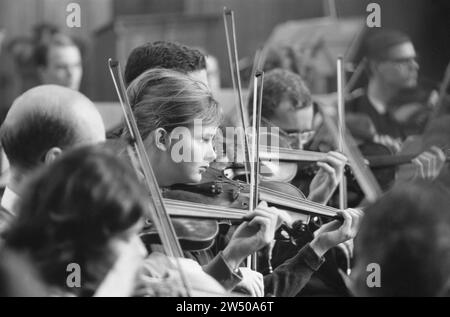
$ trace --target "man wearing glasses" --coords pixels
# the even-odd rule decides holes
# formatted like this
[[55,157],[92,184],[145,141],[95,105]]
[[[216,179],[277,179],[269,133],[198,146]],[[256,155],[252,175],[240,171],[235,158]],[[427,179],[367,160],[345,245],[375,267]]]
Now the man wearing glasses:
[[[314,136],[314,110],[313,99],[309,90],[302,78],[297,74],[285,69],[276,68],[265,73],[262,96],[262,112],[261,125],[267,127],[267,131],[273,132],[271,128],[278,127],[279,135],[279,147],[301,148],[309,143]],[[291,184],[302,187],[309,200],[326,204],[337,187],[341,179],[346,162],[346,158],[342,153],[330,151],[324,160],[317,162],[318,170],[309,184],[309,176],[300,171]],[[336,255],[334,248],[324,256],[326,260],[318,270],[314,273],[309,282],[296,296],[348,296],[349,294],[345,284],[338,270]],[[278,241],[273,247],[271,264],[275,268],[294,255],[314,236],[315,224],[310,224],[305,232],[298,232],[295,238],[297,245],[288,242]],[[261,143],[270,143],[272,139],[261,136]],[[250,97],[249,108],[251,114],[253,101]]]
[[[347,118],[346,116],[347,125],[352,134],[364,142],[375,142],[386,146],[394,153],[400,151],[403,142],[408,135],[405,130],[405,122],[401,123],[398,118],[399,112],[395,113],[393,104],[403,90],[416,88],[418,84],[418,78],[419,66],[415,49],[411,39],[405,34],[398,31],[388,30],[381,30],[369,37],[366,43],[366,56],[368,79],[368,84],[366,90],[356,90],[346,104]],[[445,159],[444,153],[438,147],[433,147],[428,151],[424,152],[413,161],[416,171],[410,175],[419,176],[423,178],[433,178],[437,176],[444,165]],[[405,118],[406,123],[411,119]]]
[[[353,114],[362,114],[368,116],[371,122],[371,127],[375,135],[374,139],[370,140],[387,146],[397,152],[400,148],[402,140],[406,137],[399,124],[394,117],[389,105],[393,100],[403,89],[414,88],[417,84],[419,67],[416,52],[412,43],[408,36],[397,31],[386,31],[378,31],[368,39],[366,46],[366,56],[368,79],[368,84],[366,90],[358,90],[353,93],[351,99],[347,102],[346,107],[349,117],[347,120],[348,125],[355,137],[362,137],[352,123],[351,119]],[[372,132],[369,136],[373,137]]]
[[[270,71],[265,74],[262,97],[262,126],[268,127],[270,132],[272,127],[277,127],[279,132],[279,146],[301,149],[305,144],[309,142],[314,135],[313,126],[313,119],[314,113],[312,97],[309,90],[300,76],[290,71],[278,68]],[[326,204],[335,190],[340,181],[346,161],[346,157],[340,153],[331,151],[324,160],[317,163],[319,169],[312,181],[309,187],[308,199],[321,203]],[[250,100],[249,109],[252,109],[253,100]],[[303,175],[298,175],[300,179]]]

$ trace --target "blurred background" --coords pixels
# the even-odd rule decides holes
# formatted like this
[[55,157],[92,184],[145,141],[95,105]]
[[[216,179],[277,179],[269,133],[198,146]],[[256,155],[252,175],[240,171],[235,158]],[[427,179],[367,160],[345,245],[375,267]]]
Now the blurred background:
[[[450,0],[444,0],[269,0],[77,0],[0,0],[0,95],[2,112],[7,109],[14,98],[28,88],[36,84],[32,57],[33,45],[42,40],[48,27],[53,27],[75,38],[81,48],[83,59],[83,76],[80,90],[96,102],[110,102],[117,100],[106,65],[109,56],[120,60],[123,66],[130,51],[136,46],[145,42],[158,40],[177,41],[187,45],[199,48],[214,58],[218,67],[211,70],[216,78],[217,89],[225,91],[231,86],[222,14],[224,5],[234,10],[236,21],[236,34],[240,60],[239,64],[245,88],[251,70],[255,51],[263,46],[277,49],[278,54],[290,55],[291,63],[297,63],[296,58],[308,57],[308,61],[302,63],[310,68],[308,82],[314,94],[328,93],[335,90],[335,56],[344,55],[350,65],[356,65],[360,56],[359,40],[368,31],[365,26],[367,5],[374,1],[381,6],[382,27],[398,29],[410,35],[421,58],[421,76],[432,81],[440,81],[450,56]],[[69,3],[79,3],[81,10],[81,28],[69,28],[66,24],[66,8]]]

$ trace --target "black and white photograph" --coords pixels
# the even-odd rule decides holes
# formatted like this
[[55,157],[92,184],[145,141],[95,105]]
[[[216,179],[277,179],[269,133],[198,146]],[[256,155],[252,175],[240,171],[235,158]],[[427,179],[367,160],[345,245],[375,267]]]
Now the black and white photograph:
[[277,312],[287,308],[282,298],[304,305],[312,297],[450,297],[450,0],[0,0],[0,297],[170,297],[172,301],[152,300],[168,313]]

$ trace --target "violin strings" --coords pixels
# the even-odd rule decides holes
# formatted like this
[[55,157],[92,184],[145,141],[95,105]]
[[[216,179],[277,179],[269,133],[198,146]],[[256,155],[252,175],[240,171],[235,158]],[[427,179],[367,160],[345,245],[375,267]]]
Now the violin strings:
[[[274,197],[280,200],[280,202],[274,201],[271,203],[280,203],[281,206],[284,203],[290,203],[292,208],[296,208],[300,209],[307,208],[309,209],[304,211],[318,214],[320,216],[336,216],[338,209],[328,206],[324,205],[305,199],[271,189],[263,187],[261,187],[261,193],[265,193]],[[248,184],[244,183],[245,182],[231,180],[223,176],[222,181],[225,183],[248,190]],[[213,172],[217,169],[212,168]],[[329,214],[323,215],[324,212]]]
[[281,205],[284,201],[290,203],[294,206],[291,207],[297,207],[301,209],[309,206],[310,210],[305,210],[317,213],[322,216],[324,212],[329,212],[333,215],[323,215],[325,216],[332,216],[336,215],[337,209],[324,205],[319,204],[306,199],[300,198],[287,194],[278,192],[274,190],[269,189],[265,189],[261,191],[272,195],[282,200]]
[[[264,193],[272,195],[277,198],[286,202],[291,203],[293,208],[297,207],[300,209],[307,207],[310,209],[305,211],[307,211],[316,213],[320,215],[327,216],[332,216],[336,215],[337,209],[308,200],[274,190],[269,188],[261,187],[261,193]],[[248,184],[242,183],[244,182],[237,181],[238,185],[237,186],[248,190]],[[230,180],[224,177],[224,182],[232,185],[236,186],[236,181]],[[323,215],[323,211],[331,213],[331,215]],[[303,206],[299,206],[300,203]],[[283,202],[280,203],[282,206]]]
[[[233,219],[239,220],[247,214],[247,212],[243,210],[235,209],[227,207],[204,205],[194,203],[190,203],[186,206],[186,202],[179,201],[179,202],[170,200],[172,201],[166,203],[169,208],[173,207],[178,212],[180,216],[189,216],[194,217],[198,216],[204,218],[216,218],[221,217],[229,219],[232,215]],[[187,215],[181,212],[181,210],[188,211],[193,213],[189,215]]]

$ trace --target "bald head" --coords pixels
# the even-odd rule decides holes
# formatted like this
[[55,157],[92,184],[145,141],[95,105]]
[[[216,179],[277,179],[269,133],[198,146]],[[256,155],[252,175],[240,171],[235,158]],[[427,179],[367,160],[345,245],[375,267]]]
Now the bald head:
[[48,151],[53,148],[58,148],[62,150],[76,146],[81,145],[101,142],[105,140],[105,129],[101,116],[91,101],[81,93],[61,86],[51,85],[46,85],[33,88],[27,91],[14,101],[1,128],[1,142],[12,167],[24,169],[31,169],[43,162]]

